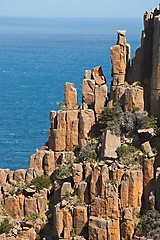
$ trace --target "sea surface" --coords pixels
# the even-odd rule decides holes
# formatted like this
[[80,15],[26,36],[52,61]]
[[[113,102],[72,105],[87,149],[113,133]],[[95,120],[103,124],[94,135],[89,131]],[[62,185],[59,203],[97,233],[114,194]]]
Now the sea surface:
[[10,168],[11,170],[28,168],[30,156],[47,141],[49,124],[49,114],[50,110],[58,110],[57,102],[64,102],[63,98],[64,84],[66,81],[74,83],[78,91],[79,103],[81,102],[81,91],[83,75],[85,70],[90,69],[100,64],[107,79],[108,88],[111,81],[110,47],[116,44],[118,29],[127,30],[127,42],[131,44],[132,50],[132,56],[140,44],[142,25],[142,19],[95,19],[91,18],[85,19],[60,18],[46,19],[1,18],[0,19],[0,168]]

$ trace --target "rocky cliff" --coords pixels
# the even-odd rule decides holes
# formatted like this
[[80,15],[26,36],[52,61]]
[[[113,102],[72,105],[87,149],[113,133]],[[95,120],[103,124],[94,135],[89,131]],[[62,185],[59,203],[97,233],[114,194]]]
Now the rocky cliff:
[[131,65],[130,62],[130,46],[126,42],[126,31],[118,30],[118,37],[116,45],[111,48],[112,75],[113,79],[109,95],[106,86],[106,79],[100,66],[85,71],[82,86],[82,103],[78,107],[77,92],[73,83],[66,82],[64,92],[64,103],[59,111],[50,111],[50,127],[48,133],[48,142],[30,157],[30,167],[26,170],[21,169],[14,171],[7,169],[0,169],[0,239],[9,240],[41,239],[54,240],[62,239],[89,240],[101,240],[106,239],[111,240],[152,239],[159,239],[160,233],[158,222],[160,218],[160,167],[159,146],[160,138],[157,120],[150,115],[159,117],[159,64],[159,10],[155,9],[150,13],[144,13],[144,30],[142,36],[142,46],[137,50]]

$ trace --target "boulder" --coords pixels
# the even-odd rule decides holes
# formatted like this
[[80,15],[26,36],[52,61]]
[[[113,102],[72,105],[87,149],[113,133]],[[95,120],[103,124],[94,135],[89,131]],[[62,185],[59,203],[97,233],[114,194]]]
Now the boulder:
[[22,169],[17,169],[19,170],[15,170],[14,173],[13,178],[17,183],[24,182],[25,182],[26,172],[26,170]]
[[146,157],[150,158],[154,157],[155,154],[153,153],[150,145],[149,141],[145,142],[141,145],[141,147],[143,152],[146,156]]
[[72,192],[72,187],[70,182],[64,182],[61,188],[61,200],[66,197],[67,194],[67,196],[70,195]]
[[109,130],[106,130],[104,134],[104,136],[102,144],[102,159],[105,158],[117,158],[117,156],[116,149],[121,146],[120,137],[116,135]]
[[26,182],[31,182],[33,180],[34,176],[34,172],[35,172],[33,168],[29,168],[28,170],[27,168],[26,175]]
[[103,72],[101,66],[98,66],[92,69],[92,73],[93,79],[94,79],[96,84],[98,85],[102,85],[106,83],[106,80],[103,74]]

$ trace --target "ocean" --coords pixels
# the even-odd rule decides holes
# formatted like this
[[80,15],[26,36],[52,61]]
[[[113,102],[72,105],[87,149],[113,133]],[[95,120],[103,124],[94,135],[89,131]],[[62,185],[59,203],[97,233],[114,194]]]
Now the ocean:
[[140,46],[140,42],[142,26],[142,19],[110,19],[104,18],[100,19],[90,18],[86,19],[74,18],[33,19],[21,18],[9,18],[5,17],[0,19],[0,168],[10,168],[11,170],[28,168],[30,156],[46,142],[48,137],[49,119],[49,114],[50,110],[58,110],[57,102],[64,102],[63,96],[64,86],[64,82],[73,82],[78,92],[79,104],[81,101],[81,90],[84,71],[92,68],[101,64],[104,73],[107,79],[107,84],[109,88],[111,78],[110,47],[116,44],[117,36],[117,30],[127,30],[127,42],[131,44],[132,56],[137,48]]

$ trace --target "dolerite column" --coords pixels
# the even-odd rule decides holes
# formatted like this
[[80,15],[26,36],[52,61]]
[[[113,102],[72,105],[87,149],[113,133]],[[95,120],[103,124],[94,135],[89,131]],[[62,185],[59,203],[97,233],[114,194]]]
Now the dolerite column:
[[152,69],[151,86],[150,85],[151,89],[151,115],[152,115],[158,118],[159,122],[160,120],[160,15],[159,15],[154,18],[154,27],[153,46],[153,52],[152,61],[153,65]]

